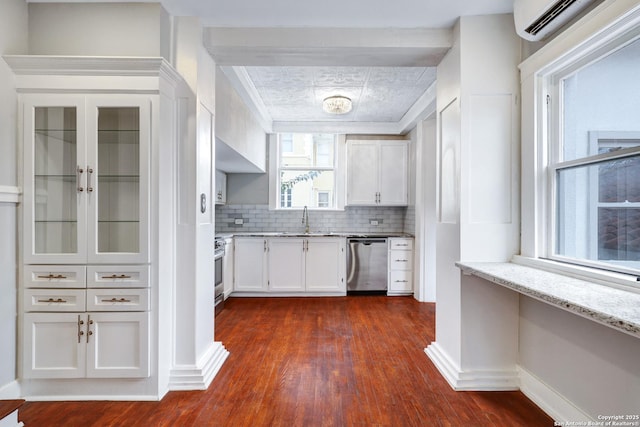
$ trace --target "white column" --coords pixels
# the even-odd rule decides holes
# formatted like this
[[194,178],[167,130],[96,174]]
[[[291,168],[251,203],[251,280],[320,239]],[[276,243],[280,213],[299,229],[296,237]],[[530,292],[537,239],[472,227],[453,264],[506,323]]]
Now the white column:
[[492,390],[517,388],[517,338],[518,298],[515,293],[486,285],[481,280],[461,274],[455,265],[455,261],[507,261],[517,252],[519,244],[519,94],[518,65],[520,58],[520,41],[514,33],[512,15],[462,17],[454,30],[454,45],[438,68],[438,93],[437,190],[435,267],[436,271],[436,340],[425,351],[454,389]]

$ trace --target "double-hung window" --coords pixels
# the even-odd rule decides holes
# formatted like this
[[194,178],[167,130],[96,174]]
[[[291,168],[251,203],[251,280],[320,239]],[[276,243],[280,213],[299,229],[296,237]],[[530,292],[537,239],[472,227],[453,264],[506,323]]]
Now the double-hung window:
[[278,192],[279,210],[288,208],[299,209],[305,207],[323,209],[336,209],[336,176],[337,140],[336,135],[328,134],[281,133],[277,135],[276,143],[277,169],[277,179],[276,188]]
[[550,134],[549,169],[550,194],[549,207],[550,235],[548,252],[550,258],[637,275],[640,270],[640,77],[640,38],[630,38],[604,51],[600,50],[557,73],[552,80]]

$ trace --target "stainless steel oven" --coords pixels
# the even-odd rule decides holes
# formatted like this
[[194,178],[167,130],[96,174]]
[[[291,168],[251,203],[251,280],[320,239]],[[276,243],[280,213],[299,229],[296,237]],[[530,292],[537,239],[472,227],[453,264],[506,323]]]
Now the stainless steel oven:
[[214,274],[215,278],[214,285],[214,298],[215,314],[217,315],[224,307],[224,268],[223,263],[225,252],[225,243],[224,239],[215,239],[214,264]]

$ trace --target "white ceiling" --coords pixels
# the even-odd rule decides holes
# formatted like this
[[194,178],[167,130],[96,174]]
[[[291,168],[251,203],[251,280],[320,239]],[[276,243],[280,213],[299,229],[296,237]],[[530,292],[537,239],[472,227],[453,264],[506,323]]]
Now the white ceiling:
[[[435,68],[451,45],[451,28],[459,16],[507,13],[513,12],[513,0],[327,0],[313,3],[303,0],[160,0],[162,4],[172,16],[197,16],[205,27],[204,42],[206,48],[267,131],[330,131],[350,133],[404,133],[435,109]],[[342,116],[328,115],[321,110],[322,99],[333,94],[345,95],[353,99],[353,112]],[[125,2],[131,0],[26,0],[33,2]],[[136,0],[141,2],[158,3],[154,0]]]
[[[304,121],[323,122],[327,121],[390,122],[398,122],[425,91],[435,82],[435,67],[325,67],[246,67],[247,72],[273,121],[287,122]],[[324,98],[335,95],[346,96],[354,102],[352,112],[340,115],[326,113],[321,109]]]

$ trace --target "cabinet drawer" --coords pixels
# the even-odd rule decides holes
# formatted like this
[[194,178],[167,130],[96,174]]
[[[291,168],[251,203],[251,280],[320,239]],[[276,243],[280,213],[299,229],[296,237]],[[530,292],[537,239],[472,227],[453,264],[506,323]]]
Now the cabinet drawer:
[[413,281],[412,272],[410,271],[390,271],[390,278],[388,288],[388,293],[402,293],[411,292],[413,289],[412,279]]
[[61,266],[39,265],[24,265],[24,288],[86,288],[85,266]]
[[390,250],[413,250],[413,239],[407,238],[392,238],[390,239],[389,240],[389,246]]
[[87,287],[92,288],[144,288],[149,287],[149,265],[137,265],[135,266],[87,266]]
[[87,311],[145,311],[149,310],[149,289],[87,289]]
[[413,252],[409,251],[401,251],[393,250],[389,252],[389,266],[390,270],[412,270],[413,260]]
[[80,312],[85,311],[85,290],[75,289],[26,289],[24,295],[24,312]]

